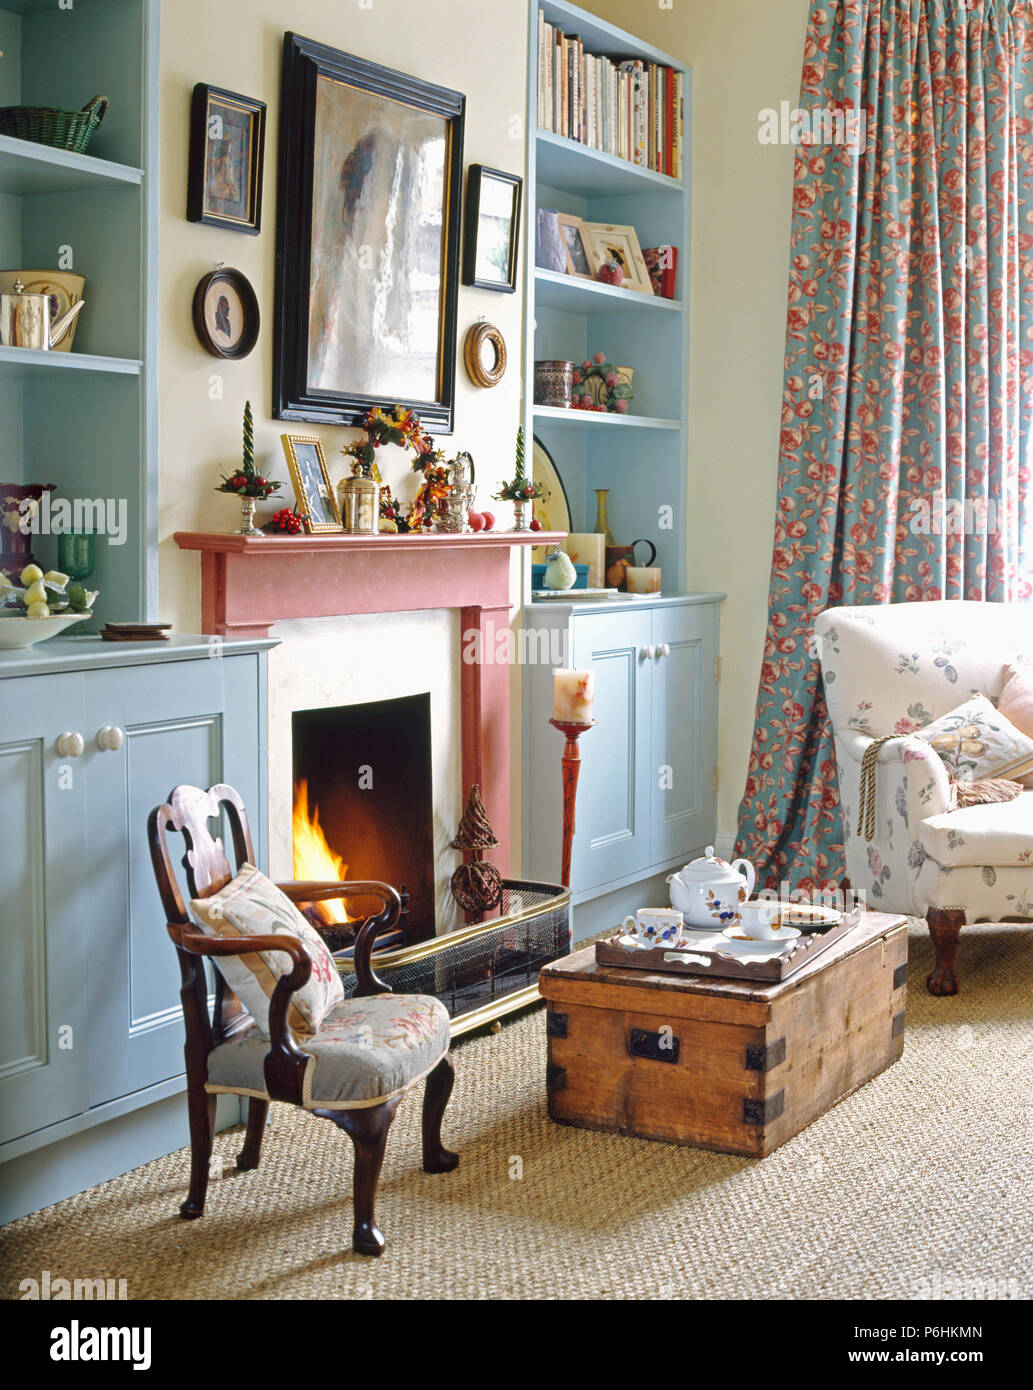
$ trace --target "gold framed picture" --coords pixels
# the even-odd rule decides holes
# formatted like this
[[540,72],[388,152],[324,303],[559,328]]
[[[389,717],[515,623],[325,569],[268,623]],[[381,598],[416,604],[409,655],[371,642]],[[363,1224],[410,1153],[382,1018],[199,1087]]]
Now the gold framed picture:
[[608,261],[617,261],[624,273],[622,288],[653,295],[654,291],[636,231],[634,227],[589,222],[583,223],[584,241],[595,261],[596,268]]
[[586,224],[577,216],[559,211],[558,218],[560,233],[566,256],[566,274],[582,278],[594,280],[599,266],[599,260],[586,233]]
[[295,495],[297,509],[309,534],[339,533],[344,530],[334,492],[329,477],[320,439],[316,437],[284,434],[281,438]]

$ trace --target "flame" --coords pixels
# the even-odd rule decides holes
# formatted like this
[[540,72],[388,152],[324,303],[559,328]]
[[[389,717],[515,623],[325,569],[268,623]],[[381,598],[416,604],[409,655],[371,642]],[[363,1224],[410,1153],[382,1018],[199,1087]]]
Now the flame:
[[[293,848],[293,876],[298,881],[340,881],[346,879],[348,866],[330,847],[320,824],[318,807],[309,808],[308,785],[306,778],[295,784],[292,820]],[[341,899],[321,901],[318,906],[324,918],[332,922],[345,924],[350,920]]]

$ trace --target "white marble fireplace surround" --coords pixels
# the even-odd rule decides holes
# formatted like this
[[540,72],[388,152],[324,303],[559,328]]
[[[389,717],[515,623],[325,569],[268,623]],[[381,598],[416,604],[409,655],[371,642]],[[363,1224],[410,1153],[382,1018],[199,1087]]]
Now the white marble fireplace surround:
[[[281,642],[269,652],[269,867],[274,880],[292,878],[292,713],[297,710],[333,708],[429,693],[431,705],[434,864],[437,934],[462,926],[462,919],[447,885],[460,857],[448,847],[462,815],[461,770],[461,708],[459,642],[460,615],[455,609],[276,622],[270,634]],[[332,846],[348,862],[347,845]]]

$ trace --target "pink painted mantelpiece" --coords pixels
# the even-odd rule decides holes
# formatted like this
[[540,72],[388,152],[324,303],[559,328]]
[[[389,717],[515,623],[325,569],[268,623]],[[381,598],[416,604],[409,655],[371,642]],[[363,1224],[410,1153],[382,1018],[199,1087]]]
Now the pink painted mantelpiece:
[[202,632],[233,638],[267,637],[272,623],[282,620],[438,609],[459,609],[462,652],[476,632],[476,661],[461,660],[462,793],[477,782],[500,845],[492,857],[504,874],[509,871],[510,829],[509,802],[509,665],[494,659],[497,633],[508,629],[510,608],[510,555],[512,547],[554,543],[564,538],[561,533],[504,532],[383,536],[321,535],[254,539],[230,534],[178,532],[173,537],[180,549],[201,552]]

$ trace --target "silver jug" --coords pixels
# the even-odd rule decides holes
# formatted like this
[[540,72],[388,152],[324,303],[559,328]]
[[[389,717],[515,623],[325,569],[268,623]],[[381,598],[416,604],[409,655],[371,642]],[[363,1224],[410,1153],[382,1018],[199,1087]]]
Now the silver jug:
[[51,322],[51,297],[44,294],[25,292],[21,280],[16,280],[13,291],[0,294],[0,346],[49,351],[62,341],[86,301],[80,300],[55,321]]

